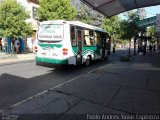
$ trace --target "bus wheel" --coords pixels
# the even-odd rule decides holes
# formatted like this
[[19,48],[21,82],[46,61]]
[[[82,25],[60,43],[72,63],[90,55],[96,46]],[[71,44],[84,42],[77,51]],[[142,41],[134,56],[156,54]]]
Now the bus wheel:
[[91,63],[91,58],[89,56],[86,58],[86,62],[84,64],[85,66],[89,66]]

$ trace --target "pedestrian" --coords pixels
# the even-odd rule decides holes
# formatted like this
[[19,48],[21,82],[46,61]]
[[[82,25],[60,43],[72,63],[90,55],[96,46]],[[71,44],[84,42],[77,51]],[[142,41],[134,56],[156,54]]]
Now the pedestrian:
[[116,44],[114,42],[113,47],[113,53],[115,53]]
[[111,45],[111,37],[109,36],[107,40],[107,45],[106,43],[107,47],[106,45],[107,48],[107,52],[108,50],[107,54],[110,55]]
[[154,43],[153,48],[154,53],[156,49],[156,45]]
[[15,40],[14,45],[16,53],[19,54],[20,43],[18,39],[16,37]]
[[15,39],[14,37],[11,41],[11,46],[12,52],[13,52],[17,51],[15,49],[14,43],[15,45]]
[[2,50],[2,38],[0,38],[0,53]]
[[144,44],[143,49],[143,55],[146,55],[146,46]]
[[152,52],[152,45],[150,43],[149,47],[149,51]]
[[141,41],[138,45],[138,54],[141,55],[142,51],[142,45]]
[[8,49],[7,51],[8,45],[8,41],[6,37],[2,38],[2,48],[5,53],[7,53]]
[[146,42],[144,41],[143,40],[142,45],[143,55],[146,55]]

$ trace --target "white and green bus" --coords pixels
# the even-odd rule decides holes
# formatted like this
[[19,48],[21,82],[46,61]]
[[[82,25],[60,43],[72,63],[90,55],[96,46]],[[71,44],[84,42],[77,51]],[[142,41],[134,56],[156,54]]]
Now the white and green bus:
[[52,20],[54,21],[48,21],[40,22],[39,27],[37,33],[36,44],[34,48],[34,52],[36,57],[36,64],[38,65],[45,66],[45,62],[46,64],[65,65],[77,65],[82,64],[89,65],[93,60],[102,59],[107,59],[108,57],[107,41],[108,37],[109,37],[107,33],[100,28],[90,25],[77,21]]

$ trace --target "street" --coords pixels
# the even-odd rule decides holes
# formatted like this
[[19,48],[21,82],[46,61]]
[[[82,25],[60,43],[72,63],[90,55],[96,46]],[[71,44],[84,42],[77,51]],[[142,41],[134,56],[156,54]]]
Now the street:
[[[123,55],[127,55],[128,51],[123,49],[118,49],[115,54],[111,54],[108,61],[101,60],[93,62],[89,67],[80,66],[72,67],[74,66],[58,68],[48,68],[44,67],[36,66],[34,62],[18,63],[17,64],[3,65],[0,66],[1,75],[0,80],[0,112],[9,114],[18,115],[18,119],[22,119],[26,118],[36,120],[34,119],[51,120],[55,119],[59,120],[68,118],[68,120],[78,118],[83,119],[90,118],[95,113],[101,118],[102,113],[111,115],[116,114],[118,118],[116,119],[123,119],[122,115],[132,115],[133,119],[140,119],[141,115],[150,113],[157,116],[143,116],[146,117],[156,117],[156,119],[159,119],[160,103],[160,89],[159,74],[160,66],[159,62],[160,58],[156,53],[152,53],[148,52],[145,56],[139,55],[134,56],[130,62],[121,62],[119,58]],[[135,114],[140,116],[134,116]]]

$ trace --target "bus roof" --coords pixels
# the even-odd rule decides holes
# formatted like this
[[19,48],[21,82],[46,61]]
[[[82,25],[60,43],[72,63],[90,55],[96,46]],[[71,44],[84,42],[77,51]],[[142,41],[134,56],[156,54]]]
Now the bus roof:
[[90,29],[93,29],[97,31],[105,32],[103,29],[95,26],[91,25],[78,21],[70,21],[70,24],[72,24],[83,27]]
[[106,33],[103,29],[95,26],[91,25],[78,21],[72,21],[58,20],[48,20],[50,21],[46,21],[40,22],[40,25],[45,24],[63,24],[68,23],[69,24],[78,26],[90,29],[94,29],[93,30],[102,32]]

